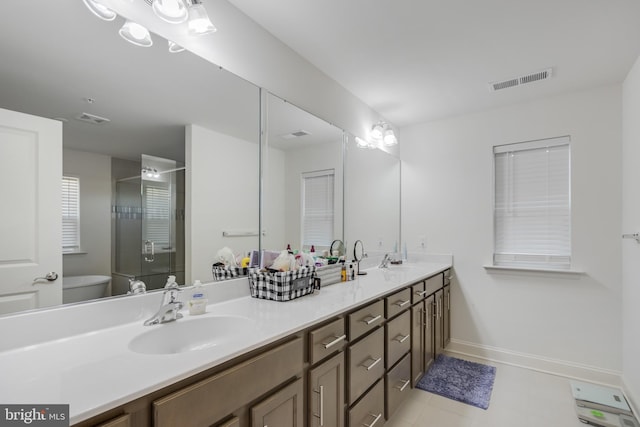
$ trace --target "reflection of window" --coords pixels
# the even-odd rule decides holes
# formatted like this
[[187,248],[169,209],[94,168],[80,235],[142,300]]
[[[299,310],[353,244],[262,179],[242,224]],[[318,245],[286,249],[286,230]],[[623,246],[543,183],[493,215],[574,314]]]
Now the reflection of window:
[[79,178],[75,177],[63,176],[62,181],[62,253],[70,253],[80,251],[80,209],[79,205],[80,191]]
[[328,170],[302,173],[302,247],[308,248],[313,245],[317,247],[329,247],[333,241],[334,223],[334,169]]
[[153,242],[157,250],[170,248],[171,244],[170,234],[171,230],[170,220],[171,204],[170,192],[168,188],[149,184],[145,181],[143,198],[144,196],[144,201],[145,211],[143,225],[143,240],[147,240]]
[[570,268],[571,255],[570,156],[570,137],[563,137],[550,139],[498,146],[494,147],[495,181],[494,219],[495,223],[495,242],[494,265],[559,269]]

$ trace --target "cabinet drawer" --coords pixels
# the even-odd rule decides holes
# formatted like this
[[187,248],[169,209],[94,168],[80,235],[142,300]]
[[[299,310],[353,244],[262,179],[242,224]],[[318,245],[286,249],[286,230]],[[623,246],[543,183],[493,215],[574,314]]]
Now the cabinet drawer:
[[421,281],[421,282],[415,284],[411,286],[412,299],[412,303],[415,304],[423,300],[427,295],[425,291],[424,282],[425,281]]
[[425,296],[431,295],[443,287],[443,274],[441,273],[426,280],[425,281]]
[[408,353],[386,376],[386,383],[387,399],[386,401],[387,407],[386,415],[389,419],[407,395],[411,389],[411,359]]
[[365,426],[372,427],[381,427],[385,424],[384,411],[384,381],[379,381],[378,384],[367,393],[360,402],[353,407],[349,412],[349,427],[361,427]]
[[386,318],[390,319],[401,312],[410,307],[411,303],[411,288],[407,288],[385,298],[386,314]]
[[411,316],[409,311],[405,311],[403,314],[389,322],[385,325],[386,337],[386,363],[388,368],[392,366],[405,354],[411,349]]
[[185,427],[209,425],[229,415],[236,409],[248,403],[273,389],[287,380],[301,373],[303,368],[303,338],[297,338],[199,382],[170,394],[153,402],[154,427],[173,427],[178,425]]
[[365,333],[383,323],[385,319],[384,316],[384,303],[382,300],[377,302],[369,304],[370,305],[348,315],[349,329],[349,339],[351,342]]
[[309,332],[310,354],[310,362],[312,365],[337,351],[341,350],[345,347],[346,339],[344,319],[338,319],[324,326]]
[[125,414],[116,418],[98,425],[97,427],[130,427],[131,425],[130,415],[129,414]]
[[359,342],[348,349],[349,359],[349,405],[358,399],[366,389],[372,385],[377,379],[381,378],[385,371],[384,352],[384,329],[380,328]]

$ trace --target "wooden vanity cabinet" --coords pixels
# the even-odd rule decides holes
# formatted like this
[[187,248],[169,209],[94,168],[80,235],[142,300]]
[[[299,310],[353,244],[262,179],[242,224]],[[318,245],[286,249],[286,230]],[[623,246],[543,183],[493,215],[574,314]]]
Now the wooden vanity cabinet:
[[343,427],[344,423],[344,386],[345,370],[344,353],[340,352],[332,358],[309,370],[308,393],[308,425],[311,427],[324,427],[328,426]]
[[304,395],[302,378],[298,380],[279,391],[273,394],[261,402],[251,407],[251,426],[256,427],[267,427],[271,426],[284,427],[303,427],[304,418],[303,407]]
[[80,427],[94,426],[109,427],[191,427],[202,426],[225,427],[343,427],[382,426],[399,406],[410,388],[416,384],[450,340],[451,276],[447,270],[344,313],[233,360],[76,424]]

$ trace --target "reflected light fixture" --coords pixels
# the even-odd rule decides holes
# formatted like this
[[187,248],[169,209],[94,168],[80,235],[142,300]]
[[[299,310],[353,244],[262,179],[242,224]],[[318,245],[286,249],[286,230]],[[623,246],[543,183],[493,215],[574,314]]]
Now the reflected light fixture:
[[204,6],[200,0],[189,0],[191,4],[188,8],[188,33],[193,36],[210,34],[218,31],[211,21]]
[[170,40],[168,40],[168,49],[170,53],[177,53],[182,52],[186,49],[185,48]]
[[107,21],[111,21],[115,19],[117,15],[114,11],[95,0],[83,0],[83,2],[88,9],[96,16],[101,19]]
[[159,178],[160,174],[158,173],[157,169],[146,166],[142,168],[141,172],[144,177],[149,178]]
[[153,43],[149,31],[145,27],[127,19],[125,23],[119,31],[119,34],[127,41],[135,45],[143,47],[150,47]]
[[375,140],[381,140],[383,137],[384,127],[383,129],[384,124],[383,123],[379,123],[374,125],[373,126],[371,132],[371,137]]
[[153,0],[152,8],[157,17],[171,24],[178,24],[186,21],[188,17],[188,13],[187,8],[183,0]]
[[383,141],[385,146],[390,146],[397,145],[398,141],[393,129],[387,126],[386,131],[385,129],[384,134]]

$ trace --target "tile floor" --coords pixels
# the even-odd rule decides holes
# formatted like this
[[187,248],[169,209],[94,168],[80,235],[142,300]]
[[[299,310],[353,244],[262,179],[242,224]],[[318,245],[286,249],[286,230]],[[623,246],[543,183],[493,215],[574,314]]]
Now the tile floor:
[[[584,427],[575,414],[574,402],[569,383],[569,379],[516,367],[499,363],[467,358],[469,360],[487,364],[497,367],[489,408],[484,410],[417,389],[412,389],[410,395],[384,427]],[[458,355],[451,355],[455,357],[462,357]]]

